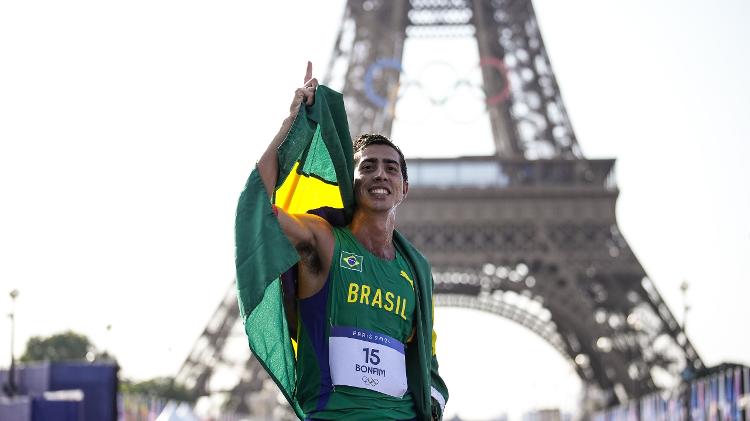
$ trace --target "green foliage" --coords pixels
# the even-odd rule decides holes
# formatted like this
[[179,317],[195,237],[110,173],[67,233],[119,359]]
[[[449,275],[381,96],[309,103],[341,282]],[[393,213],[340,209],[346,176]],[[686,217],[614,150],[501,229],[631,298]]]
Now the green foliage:
[[140,382],[135,382],[124,380],[120,382],[120,392],[125,393],[152,396],[168,400],[173,400],[194,403],[196,399],[193,395],[190,390],[181,385],[177,384],[173,377],[158,377],[152,379]]
[[93,345],[85,335],[79,334],[72,331],[68,331],[61,333],[46,337],[34,336],[29,339],[26,345],[26,350],[19,360],[23,362],[42,361],[67,361],[86,360],[87,353],[93,349]]

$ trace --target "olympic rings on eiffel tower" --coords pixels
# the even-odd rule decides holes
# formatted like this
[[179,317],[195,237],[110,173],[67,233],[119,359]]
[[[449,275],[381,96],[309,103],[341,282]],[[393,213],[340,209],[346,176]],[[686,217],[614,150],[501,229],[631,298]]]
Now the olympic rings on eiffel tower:
[[[456,71],[449,63],[440,61],[430,62],[413,78],[406,75],[400,61],[393,59],[379,59],[367,68],[364,78],[364,92],[369,102],[379,108],[393,110],[395,103],[405,97],[409,96],[411,92],[420,92],[422,101],[429,107],[446,107],[454,99],[469,95],[476,99],[481,98],[481,102],[491,107],[498,105],[508,99],[510,95],[510,88],[507,73],[507,67],[501,59],[494,57],[484,57],[480,59],[478,67],[471,70],[494,70],[501,76],[503,90],[487,98],[481,82],[477,83],[467,76],[459,77]],[[376,91],[375,85],[378,80],[383,78],[386,71],[395,71],[401,74],[399,83],[395,86],[388,86],[386,96],[382,95]],[[426,83],[434,73],[440,73],[441,69],[447,69],[453,74],[441,79],[448,79],[448,83],[442,83],[437,88]],[[449,112],[448,117],[453,118],[466,111],[463,107],[454,112]],[[454,82],[450,83],[451,78]]]

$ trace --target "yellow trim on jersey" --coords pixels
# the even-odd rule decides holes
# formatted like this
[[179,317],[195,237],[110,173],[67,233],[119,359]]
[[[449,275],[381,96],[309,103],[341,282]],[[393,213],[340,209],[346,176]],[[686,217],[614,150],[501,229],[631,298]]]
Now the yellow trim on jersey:
[[[434,329],[433,328],[432,335],[432,355],[435,356],[436,354],[436,347],[437,335]],[[434,299],[432,302],[431,315],[434,324]]]

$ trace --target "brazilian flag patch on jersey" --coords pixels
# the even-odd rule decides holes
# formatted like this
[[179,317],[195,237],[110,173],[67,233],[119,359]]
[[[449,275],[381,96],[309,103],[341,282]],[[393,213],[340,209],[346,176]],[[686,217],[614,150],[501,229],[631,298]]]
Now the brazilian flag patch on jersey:
[[342,251],[341,256],[340,267],[360,272],[362,272],[363,257],[350,252]]

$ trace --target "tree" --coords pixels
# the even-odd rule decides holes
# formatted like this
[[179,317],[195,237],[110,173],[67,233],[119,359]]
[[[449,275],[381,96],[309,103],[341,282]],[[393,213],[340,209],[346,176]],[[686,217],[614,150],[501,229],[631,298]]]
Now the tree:
[[40,361],[76,361],[87,360],[87,353],[94,351],[94,346],[86,336],[69,330],[65,332],[52,335],[48,337],[35,336],[30,338],[27,343],[25,352],[20,359],[23,362]]
[[174,377],[157,377],[152,379],[140,382],[134,382],[126,380],[120,382],[120,388],[122,393],[136,394],[156,397],[168,400],[184,401],[192,403],[196,400],[191,391],[179,384],[175,383]]

